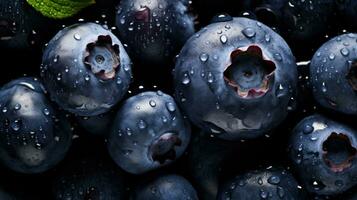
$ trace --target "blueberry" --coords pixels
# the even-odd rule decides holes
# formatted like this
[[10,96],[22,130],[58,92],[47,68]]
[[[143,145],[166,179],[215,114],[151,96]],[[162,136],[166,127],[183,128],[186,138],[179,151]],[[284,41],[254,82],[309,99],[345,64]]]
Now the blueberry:
[[101,114],[111,109],[125,94],[131,81],[131,62],[121,42],[109,31],[97,24],[91,23],[73,25],[62,30],[50,41],[43,55],[43,59],[41,69],[41,75],[52,99],[64,109],[81,116],[92,116]]
[[54,198],[58,200],[69,200],[67,199],[76,200],[123,200],[125,195],[125,188],[121,172],[117,170],[113,163],[109,163],[94,156],[90,158],[85,158],[66,166],[57,176],[53,185]]
[[132,200],[166,200],[181,199],[198,200],[196,192],[192,185],[183,177],[176,175],[173,174],[161,176],[144,184],[138,186],[132,196]]
[[175,69],[175,82],[176,96],[183,109],[194,124],[206,131],[224,139],[233,140],[244,138],[255,138],[272,129],[284,120],[290,110],[295,108],[295,96],[297,84],[297,73],[295,59],[285,41],[271,29],[259,22],[245,18],[231,18],[232,20],[214,23],[204,28],[188,40],[178,58]]
[[0,0],[0,45],[1,49],[9,49],[13,48],[18,50],[28,48],[36,43],[40,38],[44,29],[43,27],[49,27],[49,20],[44,17],[39,13],[34,10],[25,0]]
[[41,83],[36,78],[19,78],[3,86],[0,92],[0,103],[1,107],[0,118],[0,159],[3,164],[14,171],[25,173],[38,173],[43,172],[51,168],[63,159],[71,143],[72,137],[70,126],[66,119],[58,112],[54,108],[46,97],[44,89]]
[[327,42],[318,49],[311,62],[310,69],[310,75],[313,88],[313,93],[316,101],[324,107],[347,114],[357,114],[357,57],[355,48],[357,36],[357,34],[345,34],[336,37]]
[[[308,191],[321,195],[332,195],[344,192],[348,189],[357,184],[357,169],[356,165],[357,161],[357,132],[345,125],[331,120],[319,115],[313,115],[302,120],[293,130],[290,142],[290,155],[294,165],[300,175],[300,178]],[[306,132],[306,125],[313,127],[313,130]]]
[[291,41],[298,45],[296,42],[302,41],[305,42],[322,38],[327,30],[329,20],[333,12],[334,0],[316,0],[312,1],[290,0],[263,0],[260,6],[259,6],[254,10],[259,20],[279,30]]
[[117,114],[116,118],[113,123],[113,127],[108,140],[108,145],[109,153],[118,165],[126,171],[131,173],[138,174],[152,170],[171,163],[182,155],[188,145],[190,138],[190,126],[181,114],[176,105],[173,98],[159,91],[157,92],[145,92],[132,97],[125,101]]
[[127,44],[130,50],[130,56],[132,56],[142,63],[164,64],[172,60],[175,55],[185,42],[194,32],[194,25],[193,18],[189,13],[189,0],[152,0],[148,1],[136,0],[122,0],[118,7],[116,21],[120,38]]
[[251,171],[247,173],[237,176],[232,180],[225,183],[220,189],[219,195],[217,200],[224,200],[228,199],[233,200],[242,200],[240,199],[249,200],[263,199],[280,200],[282,199],[287,200],[301,200],[306,199],[305,195],[303,191],[299,189],[299,185],[293,176],[286,170],[278,168],[267,168],[269,169]]

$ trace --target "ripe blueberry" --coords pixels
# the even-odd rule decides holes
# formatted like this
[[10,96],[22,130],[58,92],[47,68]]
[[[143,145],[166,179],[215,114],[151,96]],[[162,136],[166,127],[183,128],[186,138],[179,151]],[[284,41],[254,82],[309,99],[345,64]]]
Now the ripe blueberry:
[[321,195],[334,195],[343,192],[357,184],[357,132],[343,124],[331,120],[319,115],[313,115],[302,120],[293,130],[290,142],[290,155],[303,183],[308,191]]
[[189,39],[182,50],[176,63],[175,74],[176,97],[184,110],[193,123],[207,132],[212,133],[223,139],[234,140],[245,138],[255,138],[272,129],[284,120],[288,113],[294,106],[297,81],[297,71],[294,57],[288,46],[282,38],[272,30],[259,22],[245,18],[234,18],[221,15],[214,20],[216,22],[204,28]]
[[194,28],[193,17],[188,13],[189,1],[187,0],[152,0],[148,1],[138,0],[122,0],[118,7],[116,21],[120,37],[128,46],[130,50],[129,54],[141,62],[147,64],[147,62],[158,64],[162,64],[172,60],[174,56],[186,41],[194,32]]
[[34,78],[19,78],[3,86],[0,92],[0,103],[1,107],[0,116],[0,161],[9,168],[15,171],[25,173],[38,173],[46,171],[63,159],[71,143],[72,136],[69,124],[64,117],[57,112],[46,97],[42,84]]
[[124,102],[113,123],[113,127],[108,140],[108,145],[109,153],[118,165],[126,171],[131,173],[138,174],[152,170],[171,163],[182,155],[188,145],[190,138],[190,127],[177,108],[173,98],[159,91],[157,92],[145,92],[132,97]]
[[233,180],[226,182],[221,188],[217,200],[224,200],[228,199],[233,200],[242,200],[240,199],[248,200],[265,199],[278,200],[282,199],[289,200],[301,200],[306,199],[304,192],[298,189],[299,185],[293,176],[286,170],[281,169],[277,168],[268,169],[251,171],[247,173],[237,176]]
[[62,30],[50,41],[43,55],[41,71],[41,75],[52,99],[64,109],[81,116],[92,116],[101,114],[111,109],[125,94],[129,86],[131,79],[131,62],[122,44],[112,33],[101,26],[93,23],[87,23],[73,25]]
[[357,58],[355,46],[356,44],[357,34],[344,34],[334,38],[322,45],[315,54],[311,62],[310,69],[310,78],[313,88],[313,94],[317,102],[323,106],[330,109],[347,114],[357,114]]
[[198,200],[196,192],[192,185],[183,177],[176,175],[173,174],[169,175],[165,175],[138,186],[132,196],[132,200],[166,200],[181,199]]

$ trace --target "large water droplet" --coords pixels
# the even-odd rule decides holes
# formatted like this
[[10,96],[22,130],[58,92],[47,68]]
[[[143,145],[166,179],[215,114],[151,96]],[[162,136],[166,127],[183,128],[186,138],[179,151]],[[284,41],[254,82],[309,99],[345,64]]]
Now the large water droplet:
[[243,35],[244,35],[248,38],[251,38],[255,36],[256,34],[256,33],[253,28],[248,27],[248,28],[243,29],[242,31]]
[[228,40],[228,37],[226,35],[222,35],[221,37],[220,35],[220,41],[224,44],[226,44]]

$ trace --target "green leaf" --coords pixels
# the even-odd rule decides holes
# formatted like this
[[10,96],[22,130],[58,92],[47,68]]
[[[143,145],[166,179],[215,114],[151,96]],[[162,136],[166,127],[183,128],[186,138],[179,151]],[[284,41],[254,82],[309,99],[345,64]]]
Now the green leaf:
[[95,3],[95,0],[27,0],[28,3],[34,8],[45,16],[50,18],[61,19],[73,16],[74,15],[84,8]]

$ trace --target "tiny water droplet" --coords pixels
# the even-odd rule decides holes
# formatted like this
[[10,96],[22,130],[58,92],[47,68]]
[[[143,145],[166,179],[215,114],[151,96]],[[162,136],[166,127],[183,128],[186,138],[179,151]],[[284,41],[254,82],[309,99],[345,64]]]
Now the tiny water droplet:
[[200,56],[200,60],[203,62],[205,62],[209,59],[209,55],[205,53],[202,53]]

